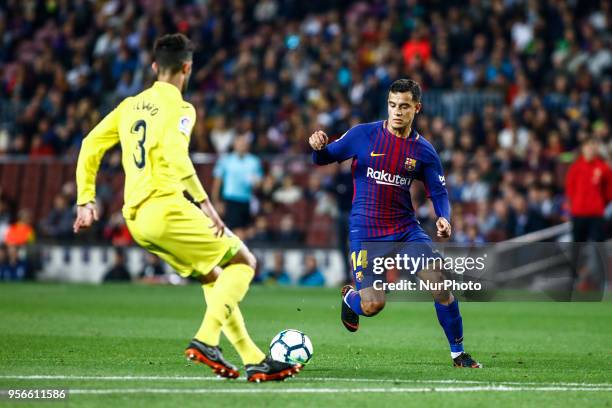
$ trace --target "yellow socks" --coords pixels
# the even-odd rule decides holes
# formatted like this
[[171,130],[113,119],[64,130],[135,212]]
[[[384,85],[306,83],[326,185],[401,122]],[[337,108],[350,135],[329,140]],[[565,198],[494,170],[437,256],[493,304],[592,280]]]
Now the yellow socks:
[[237,305],[230,317],[222,328],[223,333],[227,338],[239,354],[243,364],[256,364],[261,362],[265,358],[264,354],[251,339],[247,331],[243,317],[240,310]]
[[253,342],[247,332],[238,304],[245,296],[254,273],[253,269],[244,264],[232,264],[225,268],[215,283],[207,284],[202,286],[207,304],[207,309],[201,326],[195,336],[196,339],[212,346],[218,346],[221,330],[238,352],[244,364],[252,364],[261,362],[265,356]]

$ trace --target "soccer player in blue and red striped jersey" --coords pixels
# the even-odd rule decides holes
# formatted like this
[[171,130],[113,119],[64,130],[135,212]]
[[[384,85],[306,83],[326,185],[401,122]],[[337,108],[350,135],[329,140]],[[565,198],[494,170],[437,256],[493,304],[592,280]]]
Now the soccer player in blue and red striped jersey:
[[[380,241],[414,243],[421,243],[429,248],[432,241],[417,221],[410,194],[410,187],[414,179],[423,182],[428,196],[432,201],[437,217],[436,225],[438,238],[449,238],[451,233],[450,208],[443,169],[439,157],[431,144],[412,127],[414,117],[421,109],[421,88],[414,80],[400,79],[391,84],[388,95],[388,120],[357,125],[349,130],[339,139],[329,144],[328,136],[320,130],[313,133],[309,140],[313,153],[314,164],[321,165],[352,159],[354,190],[352,209],[349,223],[350,255],[356,289],[347,284],[342,290],[342,322],[349,331],[356,331],[359,326],[359,316],[374,316],[385,306],[385,292],[373,288],[374,276],[364,266],[366,262],[362,258],[363,243]],[[437,316],[449,342],[453,364],[458,367],[480,368],[481,365],[464,352],[462,318],[459,311],[458,301],[449,290],[432,291]],[[421,279],[437,282],[443,280],[442,271],[421,270],[417,273]]]

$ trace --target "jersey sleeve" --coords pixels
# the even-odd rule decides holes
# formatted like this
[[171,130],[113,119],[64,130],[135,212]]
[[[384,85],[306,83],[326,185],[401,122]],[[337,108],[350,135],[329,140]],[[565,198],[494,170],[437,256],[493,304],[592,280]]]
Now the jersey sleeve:
[[82,205],[94,201],[96,196],[95,183],[98,170],[101,161],[106,151],[119,142],[119,136],[118,129],[120,105],[103,118],[103,120],[96,125],[83,140],[78,158],[76,171],[77,193],[77,204]]
[[169,118],[166,127],[166,134],[162,141],[163,145],[162,149],[165,160],[172,169],[181,182],[186,191],[190,194],[195,201],[201,202],[207,199],[207,195],[197,175],[194,167],[189,155],[189,150],[190,136],[196,119],[194,106],[189,105],[189,108],[179,108],[180,110]]
[[359,138],[362,133],[359,126],[355,126],[347,131],[340,138],[326,146],[324,149],[317,151],[313,151],[312,157],[315,164],[320,165],[324,165],[336,162],[341,162],[356,155],[356,148],[358,145]]
[[424,184],[427,196],[430,198],[433,204],[435,212],[438,217],[444,217],[445,219],[450,220],[450,205],[446,185],[444,173],[439,156],[432,147],[428,147],[425,154],[422,173],[422,180]]

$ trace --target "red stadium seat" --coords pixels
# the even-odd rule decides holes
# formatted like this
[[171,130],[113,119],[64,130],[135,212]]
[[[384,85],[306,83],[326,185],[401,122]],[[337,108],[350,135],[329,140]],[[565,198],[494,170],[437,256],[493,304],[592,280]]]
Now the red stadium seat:
[[197,174],[201,181],[203,186],[207,192],[207,193],[211,194],[212,192],[213,178],[213,174],[212,176],[214,165],[212,164],[200,164],[195,166]]
[[324,215],[315,217],[312,220],[307,231],[306,240],[306,245],[314,247],[328,247],[333,246],[336,240],[335,233],[335,224],[333,219],[330,216]]
[[38,218],[46,217],[53,205],[53,199],[61,190],[63,183],[64,185],[63,163],[53,161],[43,165],[44,173],[44,178],[40,203]]
[[39,163],[25,163],[23,171],[23,176],[21,180],[25,188],[21,188],[21,193],[18,202],[18,208],[25,208],[30,209],[34,221],[40,217],[40,205],[41,201],[40,199],[42,188],[42,184],[44,168],[44,164],[37,162]]
[[10,199],[16,200],[20,191],[21,184],[22,180],[21,177],[23,166],[23,164],[19,163],[9,163],[1,165],[3,168],[0,185],[3,194],[7,195]]
[[76,162],[71,162],[69,163],[64,163],[63,181],[62,184],[69,181],[76,181]]
[[295,221],[296,226],[302,231],[305,231],[310,220],[314,209],[310,203],[303,199],[290,206],[288,209],[293,216]]
[[310,176],[311,173],[301,172],[297,173],[295,173],[292,175],[295,185],[305,188],[308,186],[308,183]]
[[466,215],[476,215],[478,210],[478,203],[476,202],[465,202],[462,207],[463,209],[463,214]]
[[120,211],[123,205],[124,193],[125,175],[122,173],[117,173],[112,177],[110,181],[113,193],[113,200],[110,204],[108,209],[109,215],[118,211]]

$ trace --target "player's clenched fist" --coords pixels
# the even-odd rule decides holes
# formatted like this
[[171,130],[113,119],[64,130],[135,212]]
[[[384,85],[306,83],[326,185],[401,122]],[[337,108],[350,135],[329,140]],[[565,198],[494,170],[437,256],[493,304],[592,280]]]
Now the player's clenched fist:
[[309,143],[312,149],[316,151],[318,151],[322,149],[327,145],[328,141],[328,137],[325,133],[324,131],[320,130],[316,131],[311,135],[309,139]]
[[444,238],[449,238],[451,234],[451,226],[449,222],[445,218],[441,217],[436,221],[437,233],[437,237]]

